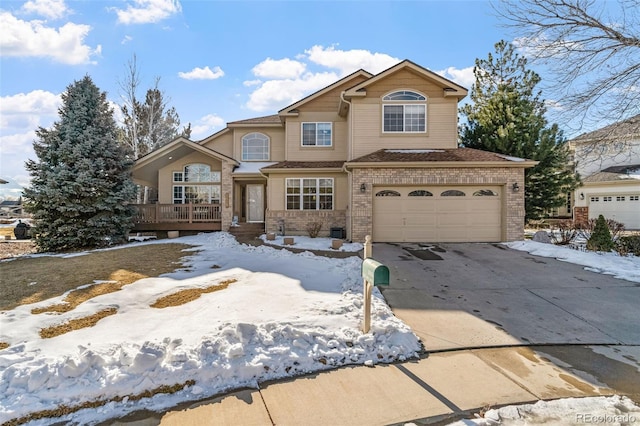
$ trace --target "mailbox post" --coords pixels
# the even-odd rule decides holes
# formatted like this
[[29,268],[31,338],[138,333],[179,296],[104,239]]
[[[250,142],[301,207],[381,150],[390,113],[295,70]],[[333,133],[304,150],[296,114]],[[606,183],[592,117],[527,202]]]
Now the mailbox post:
[[365,258],[362,263],[363,291],[364,299],[363,308],[364,312],[363,327],[363,332],[368,333],[370,329],[371,315],[371,306],[372,290],[373,286],[389,286],[389,271],[388,267],[371,258]]

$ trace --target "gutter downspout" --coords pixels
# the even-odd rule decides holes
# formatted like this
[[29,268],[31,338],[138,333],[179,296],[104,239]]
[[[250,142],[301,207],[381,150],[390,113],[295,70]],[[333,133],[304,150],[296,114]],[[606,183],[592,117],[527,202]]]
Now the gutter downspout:
[[[348,124],[348,157],[347,162],[351,160],[352,155],[353,135],[353,120],[351,119],[351,115],[352,103],[348,101],[344,98],[345,90],[340,93],[340,100],[344,102],[349,106],[349,111],[347,115]],[[352,219],[350,209],[351,205],[353,205],[353,192],[351,189],[349,192],[349,203],[347,206],[347,213],[348,217],[347,226],[347,238],[351,241]],[[345,165],[347,163],[345,162],[342,167],[343,171],[347,173],[348,177],[348,181],[350,185],[350,188],[353,188],[353,177],[352,172],[348,170]]]

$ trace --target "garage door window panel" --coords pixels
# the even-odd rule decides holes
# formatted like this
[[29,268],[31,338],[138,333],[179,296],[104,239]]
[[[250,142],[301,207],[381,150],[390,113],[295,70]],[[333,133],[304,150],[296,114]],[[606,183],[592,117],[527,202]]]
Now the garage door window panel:
[[401,194],[399,192],[391,190],[381,190],[383,191],[379,191],[376,193],[376,197],[399,197]]
[[467,195],[462,191],[456,190],[455,190],[446,190],[441,193],[441,196],[446,197],[463,197]]
[[413,190],[415,191],[411,191],[408,195],[410,197],[430,197],[434,195],[429,191],[425,190]]
[[476,191],[473,194],[473,196],[497,196],[499,195],[495,192],[489,189],[484,189]]

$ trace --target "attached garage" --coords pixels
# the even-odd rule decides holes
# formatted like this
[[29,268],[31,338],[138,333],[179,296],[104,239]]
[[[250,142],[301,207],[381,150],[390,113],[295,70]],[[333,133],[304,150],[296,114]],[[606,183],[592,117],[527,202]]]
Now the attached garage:
[[632,193],[615,194],[617,195],[597,194],[592,194],[589,198],[589,219],[597,219],[599,215],[603,215],[606,219],[611,219],[624,224],[626,229],[640,229],[640,196]]
[[373,188],[373,232],[372,239],[376,242],[500,242],[503,238],[503,186],[422,186],[377,186]]

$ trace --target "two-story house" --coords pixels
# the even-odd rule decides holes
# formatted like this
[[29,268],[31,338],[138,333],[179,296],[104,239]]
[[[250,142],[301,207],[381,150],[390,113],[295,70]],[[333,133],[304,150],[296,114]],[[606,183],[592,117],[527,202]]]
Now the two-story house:
[[136,230],[225,230],[248,223],[263,223],[265,232],[283,232],[287,235],[305,235],[308,223],[323,222],[321,235],[328,236],[333,229],[344,228],[347,240],[362,241],[369,234],[375,242],[492,242],[518,240],[523,237],[524,213],[524,170],[536,162],[488,152],[458,147],[458,102],[467,95],[467,89],[410,61],[406,60],[376,75],[360,70],[282,109],[275,115],[231,122],[222,130],[198,142],[180,138],[138,160],[133,171],[135,181],[158,189],[158,203],[141,207]]
[[574,203],[574,220],[579,221],[596,218],[600,215],[623,223],[628,230],[640,230],[640,114],[579,136],[568,142],[573,152],[576,170],[581,176],[583,185],[573,193]]

